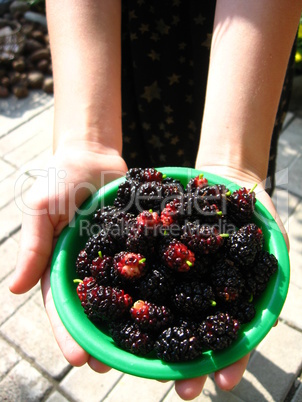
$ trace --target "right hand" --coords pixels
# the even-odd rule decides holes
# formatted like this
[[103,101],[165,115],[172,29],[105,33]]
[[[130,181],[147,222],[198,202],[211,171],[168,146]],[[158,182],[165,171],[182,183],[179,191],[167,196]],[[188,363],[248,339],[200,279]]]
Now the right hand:
[[93,192],[98,190],[103,185],[125,174],[128,168],[123,160],[116,152],[99,154],[86,144],[70,144],[62,149],[58,149],[46,168],[30,190],[26,200],[22,221],[21,237],[19,246],[16,269],[10,285],[11,292],[18,294],[27,292],[41,280],[42,291],[45,307],[57,342],[68,362],[75,366],[81,366],[87,362],[95,370],[101,372],[108,371],[108,367],[90,357],[70,336],[60,320],[53,302],[50,286],[50,264],[53,250],[57,239],[63,229],[72,219],[77,209]]

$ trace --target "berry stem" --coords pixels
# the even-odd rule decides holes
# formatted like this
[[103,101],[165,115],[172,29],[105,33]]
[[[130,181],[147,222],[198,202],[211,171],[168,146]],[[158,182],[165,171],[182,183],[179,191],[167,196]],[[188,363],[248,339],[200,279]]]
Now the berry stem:
[[229,236],[230,235],[226,233],[222,233],[221,235],[220,233],[220,237],[224,238],[228,238]]
[[253,187],[249,190],[249,193],[252,193],[255,189],[257,187],[257,183],[255,183]]
[[79,279],[74,279],[73,282],[76,283],[83,283],[83,280]]
[[139,260],[139,264],[141,264],[145,263],[146,259],[147,258],[143,258]]
[[225,195],[227,197],[229,197],[231,195],[231,191],[230,190],[226,192]]
[[103,258],[102,253],[102,251],[98,251],[98,254],[101,259]]
[[186,263],[189,267],[192,267],[193,265],[191,261],[187,260]]

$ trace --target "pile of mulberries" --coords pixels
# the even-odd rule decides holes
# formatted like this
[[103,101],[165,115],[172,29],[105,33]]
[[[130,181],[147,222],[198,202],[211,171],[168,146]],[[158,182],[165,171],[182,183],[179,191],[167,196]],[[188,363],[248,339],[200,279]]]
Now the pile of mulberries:
[[254,190],[244,188],[231,192],[226,186],[219,184],[211,185],[203,175],[196,176],[185,185],[153,168],[133,168],[128,171],[124,182],[119,185],[113,205],[101,207],[97,210],[91,223],[94,231],[78,254],[75,264],[75,274],[77,285],[77,293],[85,313],[94,324],[107,331],[118,346],[136,355],[145,356],[151,354],[166,362],[179,362],[188,361],[201,357],[203,352],[228,348],[237,338],[243,326],[255,317],[255,302],[265,289],[271,277],[277,271],[278,263],[276,257],[265,250],[263,232],[253,221],[256,200]]

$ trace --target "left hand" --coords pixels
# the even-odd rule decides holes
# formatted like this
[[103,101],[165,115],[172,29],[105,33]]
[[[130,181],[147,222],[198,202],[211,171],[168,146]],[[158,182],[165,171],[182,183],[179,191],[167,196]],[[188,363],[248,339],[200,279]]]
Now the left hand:
[[[284,237],[288,249],[289,251],[289,242],[287,234],[281,220],[271,199],[265,190],[263,183],[259,183],[259,179],[253,175],[240,171],[235,170],[228,167],[214,166],[203,166],[199,168],[204,171],[218,175],[230,180],[239,185],[248,189],[253,187],[257,182],[258,184],[255,190],[257,200],[259,200],[269,211],[277,223]],[[240,382],[243,376],[249,360],[250,354],[248,354],[233,364],[214,373],[214,380],[219,388],[225,391],[230,391]],[[196,378],[176,381],[175,386],[175,390],[182,399],[187,400],[191,400],[197,397],[201,393],[206,381],[207,375]],[[229,173],[226,176],[225,172]]]

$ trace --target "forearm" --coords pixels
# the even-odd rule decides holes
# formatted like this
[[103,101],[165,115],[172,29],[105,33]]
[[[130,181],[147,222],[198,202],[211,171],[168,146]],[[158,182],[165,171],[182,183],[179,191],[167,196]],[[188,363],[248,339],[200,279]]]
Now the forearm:
[[232,170],[245,172],[260,182],[266,177],[271,137],[280,96],[289,56],[294,39],[301,11],[301,1],[292,1],[289,7],[288,0],[255,0],[251,1],[239,0],[217,0],[206,100],[199,151],[196,166],[205,167],[209,170],[214,169],[218,166],[226,167],[230,170],[225,174],[232,175]]
[[47,0],[47,15],[53,66],[55,111],[54,124],[54,150],[61,144],[78,142],[80,146],[86,147],[88,143],[95,151],[121,154],[122,143],[121,132],[121,59],[120,28],[121,10],[120,0],[90,0],[82,1],[64,0],[59,2],[55,0]]

